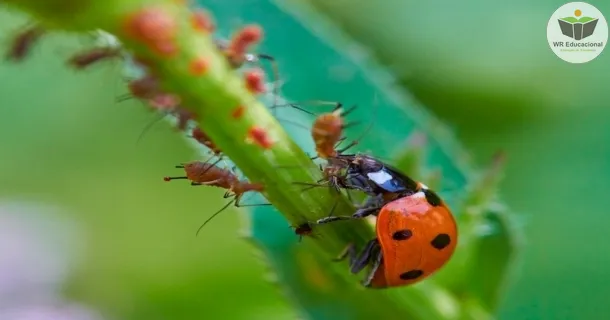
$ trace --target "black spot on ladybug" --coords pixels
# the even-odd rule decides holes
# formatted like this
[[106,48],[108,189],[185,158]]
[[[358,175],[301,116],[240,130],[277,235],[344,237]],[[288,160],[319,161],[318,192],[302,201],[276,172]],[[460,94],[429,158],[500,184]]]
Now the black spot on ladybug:
[[429,204],[435,207],[441,205],[441,200],[439,196],[434,192],[428,189],[423,190],[423,191],[427,201]]
[[400,230],[393,233],[393,239],[396,240],[405,240],[409,239],[412,235],[412,231],[408,229],[403,229],[405,230]]
[[421,270],[419,270],[415,269],[417,270],[412,270],[401,274],[400,277],[403,280],[412,280],[416,279],[421,276],[422,276],[424,272]]
[[451,240],[449,235],[447,234],[441,233],[443,234],[439,234],[431,241],[431,245],[435,248],[439,250],[443,249],[450,244]]

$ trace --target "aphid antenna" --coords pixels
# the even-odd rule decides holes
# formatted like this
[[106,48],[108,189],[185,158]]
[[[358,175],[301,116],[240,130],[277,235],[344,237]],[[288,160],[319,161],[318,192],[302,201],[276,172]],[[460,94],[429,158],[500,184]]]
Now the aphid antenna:
[[189,178],[185,176],[180,176],[172,177],[166,176],[165,178],[164,176],[164,181],[179,180],[184,180]]
[[120,95],[115,98],[115,102],[117,103],[121,103],[134,98],[130,93],[127,93]]
[[[375,94],[374,102],[373,104],[372,117],[371,121],[367,127],[358,138],[354,140],[347,146],[342,148],[343,149],[338,150],[338,154],[342,154],[346,151],[360,143],[360,142],[364,137],[367,133],[368,134],[373,127],[375,123],[376,115],[377,117],[378,97],[376,92]],[[338,147],[341,142],[345,141],[344,140],[339,142],[337,146]]]
[[233,197],[233,198],[219,210],[212,215],[200,226],[196,232],[196,237],[204,227],[213,219],[219,214],[228,208],[232,203],[236,207],[243,207],[264,206],[271,205],[271,203],[259,204],[240,204],[240,201],[243,194],[238,195],[234,193],[227,192],[223,197],[225,199]]
[[304,112],[308,114],[316,116],[317,114],[311,112],[298,106],[300,105],[323,106],[334,106],[333,111],[335,111],[343,107],[343,103],[339,102],[320,100],[306,100],[302,101],[291,102],[283,104],[274,105],[272,108],[273,109],[281,107],[291,107]]
[[141,141],[145,134],[152,129],[153,126],[165,118],[168,114],[169,113],[161,112],[160,115],[148,123],[146,125],[139,134],[135,144],[138,145]]
[[302,124],[295,121],[290,120],[277,117],[276,118],[278,121],[288,123],[302,129],[309,131],[310,129],[310,128]]

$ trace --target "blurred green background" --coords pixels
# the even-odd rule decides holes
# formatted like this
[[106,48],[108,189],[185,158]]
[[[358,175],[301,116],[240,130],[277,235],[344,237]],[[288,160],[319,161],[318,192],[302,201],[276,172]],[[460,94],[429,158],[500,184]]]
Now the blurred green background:
[[[306,2],[336,22],[338,27],[367,47],[398,79],[400,84],[451,127],[480,165],[497,149],[507,150],[509,160],[501,194],[525,228],[527,239],[521,259],[499,313],[499,319],[609,319],[610,254],[606,242],[610,184],[610,54],[608,50],[589,63],[578,65],[563,62],[552,53],[546,41],[546,25],[551,14],[565,2],[554,1],[493,3],[480,0],[459,2],[437,1],[406,2],[397,0],[324,2],[316,1],[288,1],[281,6],[293,9]],[[199,157],[163,122],[156,126],[136,146],[136,139],[144,127],[156,117],[136,102],[114,103],[115,97],[123,92],[119,63],[109,63],[79,74],[65,68],[64,59],[87,41],[62,34],[53,34],[43,40],[24,64],[1,63],[0,75],[0,199],[51,203],[66,208],[66,214],[82,227],[83,245],[64,289],[66,295],[112,317],[123,319],[190,319],[226,317],[232,319],[294,319],[295,312],[277,289],[267,282],[266,271],[247,243],[238,238],[242,225],[236,210],[227,211],[198,237],[193,236],[197,226],[222,204],[221,191],[190,188],[184,184],[162,183],[161,177],[175,174],[174,164]],[[325,61],[291,38],[293,18],[264,0],[239,0],[227,5],[218,0],[207,3],[218,16],[228,18],[218,21],[227,31],[251,21],[264,24],[267,37],[261,50],[277,56],[287,81],[284,91],[290,99],[349,99],[349,80],[330,79],[342,86],[342,94],[335,94],[324,73],[295,77],[299,69],[304,74]],[[3,11],[0,15],[0,29],[5,40],[26,21],[18,13]],[[590,1],[603,13],[610,17],[610,2]],[[338,64],[334,74],[346,75]]]

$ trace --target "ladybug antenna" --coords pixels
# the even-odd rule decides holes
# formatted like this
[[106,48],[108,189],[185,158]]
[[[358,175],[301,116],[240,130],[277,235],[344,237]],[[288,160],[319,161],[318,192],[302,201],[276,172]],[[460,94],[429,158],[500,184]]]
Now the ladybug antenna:
[[219,210],[209,217],[198,229],[196,233],[196,236],[199,236],[198,235],[205,225],[208,223],[220,213],[226,209],[232,204],[235,202],[235,199],[234,199],[230,201],[224,206]]

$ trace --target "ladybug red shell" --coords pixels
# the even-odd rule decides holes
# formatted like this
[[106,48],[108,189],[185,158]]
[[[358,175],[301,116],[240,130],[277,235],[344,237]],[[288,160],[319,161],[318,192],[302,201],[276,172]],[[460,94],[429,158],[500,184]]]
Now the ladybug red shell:
[[[377,214],[376,225],[376,238],[369,241],[361,252],[356,252],[354,245],[349,245],[337,260],[350,256],[350,269],[352,273],[356,274],[367,267],[372,266],[362,283],[365,287],[382,288],[402,286],[415,283],[431,275],[447,263],[452,256],[457,244],[458,231],[456,223],[450,210],[435,193],[422,184],[418,184],[419,191],[411,195],[399,198],[383,205]],[[326,223],[332,221],[363,218],[367,215],[355,215],[345,217],[330,217],[322,222]]]
[[377,240],[381,250],[381,262],[374,272],[370,286],[379,288],[401,286],[415,283],[429,276],[446,264],[452,256],[457,244],[457,225],[450,211],[437,195],[427,188],[415,194],[392,201],[385,205],[378,214],[376,226]]

